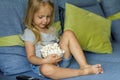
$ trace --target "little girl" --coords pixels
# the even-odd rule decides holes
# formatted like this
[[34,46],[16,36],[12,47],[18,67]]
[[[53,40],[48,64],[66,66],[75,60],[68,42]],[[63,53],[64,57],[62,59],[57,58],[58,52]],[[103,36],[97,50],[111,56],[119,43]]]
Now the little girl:
[[[32,68],[34,72],[40,75],[43,75],[52,79],[59,79],[72,77],[85,75],[92,74],[98,74],[103,73],[103,69],[102,69],[100,64],[93,65],[89,65],[86,60],[83,52],[73,32],[69,30],[64,31],[64,32],[59,40],[54,28],[51,26],[53,22],[54,10],[54,6],[52,2],[48,0],[29,0],[28,2],[28,6],[25,18],[25,24],[27,28],[25,30],[23,35],[21,37],[23,41],[24,39],[26,51],[27,57],[29,61],[32,65]],[[49,57],[43,58],[41,57],[41,53],[40,52],[41,46],[49,44],[56,43],[56,42],[60,44],[58,45],[62,48],[61,49],[65,50],[65,53],[63,57],[62,58],[54,54],[52,55],[47,56]],[[74,57],[80,66],[80,69],[74,69],[66,68],[70,65],[70,61],[72,57]],[[59,65],[56,65],[57,64]]]

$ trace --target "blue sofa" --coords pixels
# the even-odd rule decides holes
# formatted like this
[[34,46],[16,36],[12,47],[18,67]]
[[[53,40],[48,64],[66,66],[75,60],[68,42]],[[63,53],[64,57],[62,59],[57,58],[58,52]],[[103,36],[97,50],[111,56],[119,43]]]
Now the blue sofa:
[[[40,76],[37,75],[32,72],[29,62],[27,61],[24,47],[19,43],[18,45],[17,43],[9,45],[4,45],[1,43],[9,44],[10,42],[12,40],[13,40],[14,43],[14,39],[12,39],[10,40],[7,38],[8,40],[1,40],[2,38],[6,37],[14,37],[10,35],[17,35],[17,36],[22,33],[25,27],[24,26],[22,23],[22,22],[25,12],[27,4],[27,0],[0,0],[1,1],[0,6],[0,47],[0,80],[16,80],[16,76],[21,75],[25,75],[38,78],[41,80],[50,80],[50,79]],[[113,50],[112,54],[98,54],[91,52],[84,51],[86,57],[88,62],[91,64],[93,64],[100,63],[104,69],[104,73],[103,74],[95,75],[89,75],[76,77],[64,79],[62,80],[120,80],[119,73],[120,75],[120,69],[119,71],[120,65],[120,41],[120,17],[116,19],[114,19],[112,20],[111,31],[111,42]],[[63,31],[64,27],[64,19],[65,3],[67,2],[82,8],[92,12],[103,17],[107,18],[110,16],[120,12],[120,0],[52,0],[55,4],[55,22],[60,21],[61,23],[61,32]],[[79,66],[73,58],[70,66],[68,67],[71,68],[79,68]]]

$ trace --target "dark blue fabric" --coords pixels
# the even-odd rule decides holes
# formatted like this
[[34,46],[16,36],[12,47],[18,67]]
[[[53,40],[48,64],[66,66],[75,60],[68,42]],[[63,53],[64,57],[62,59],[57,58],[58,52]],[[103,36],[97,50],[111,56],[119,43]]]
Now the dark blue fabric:
[[116,20],[113,20],[112,23],[112,28],[111,26],[112,30],[111,28],[112,32],[113,40],[115,40],[115,41],[120,43],[120,19]]
[[120,11],[120,0],[101,0],[101,3],[103,7],[105,14],[107,17],[111,15],[115,14],[115,13]]
[[58,8],[59,10],[59,18],[61,26],[61,30],[60,34],[61,36],[64,30],[64,22],[65,12],[64,14],[65,10],[65,9],[59,6]]
[[57,21],[59,21],[59,16],[58,5],[58,3],[59,5],[58,0],[50,0],[54,3],[55,11],[55,15],[54,19],[55,23]]

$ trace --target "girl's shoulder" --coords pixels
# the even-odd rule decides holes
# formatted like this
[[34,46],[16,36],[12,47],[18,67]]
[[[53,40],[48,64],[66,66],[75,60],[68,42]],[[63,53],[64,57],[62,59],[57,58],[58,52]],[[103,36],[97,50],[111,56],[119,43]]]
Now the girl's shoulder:
[[35,38],[35,36],[33,32],[31,32],[33,31],[27,28],[23,31],[25,32],[21,35],[22,40],[32,42],[34,42]]
[[31,30],[27,28],[23,31],[29,33],[33,33],[32,30]]
[[28,28],[27,28],[24,30],[24,34],[27,35],[31,36],[35,36],[32,30]]

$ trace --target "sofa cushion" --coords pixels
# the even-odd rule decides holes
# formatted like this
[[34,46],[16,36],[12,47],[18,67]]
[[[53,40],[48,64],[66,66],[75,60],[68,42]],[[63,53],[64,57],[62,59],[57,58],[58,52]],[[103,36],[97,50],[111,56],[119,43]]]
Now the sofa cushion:
[[120,12],[116,12],[118,13],[113,14],[107,18],[111,20],[112,20],[112,30],[111,28],[112,32],[112,37],[114,41],[120,42],[120,30],[119,32],[120,28]]
[[26,57],[25,48],[21,46],[8,46],[6,47],[0,47],[0,69],[4,74],[5,75],[10,75],[22,73],[32,70],[31,69],[30,65]]
[[105,13],[107,18],[111,20],[112,20],[112,30],[111,28],[112,32],[112,36],[114,41],[120,42],[120,30],[119,32],[120,26],[120,0],[101,0],[101,4]]
[[54,10],[55,14],[54,21],[57,22],[55,21],[59,21],[59,16],[58,5],[58,3],[59,5],[58,0],[51,0],[54,4],[55,10],[54,8],[55,12]]
[[0,29],[1,27],[0,32],[0,37],[5,36],[15,35],[18,34],[22,33],[23,29],[25,28],[23,24],[23,19],[27,3],[27,0],[3,0],[0,4]]
[[107,17],[108,17],[118,12],[120,12],[120,0],[101,0],[101,3],[106,16]]
[[112,23],[112,29],[111,27],[112,32],[113,40],[120,43],[120,19],[116,19],[118,20],[113,20]]
[[68,2],[74,5],[79,6],[83,6],[81,7],[94,5],[96,4],[96,0],[59,0],[59,5],[63,8],[65,8],[65,3]]
[[83,9],[67,3],[66,5],[65,20],[65,30],[71,29],[70,30],[74,31],[81,45],[84,50],[98,53],[110,53],[112,52],[112,48],[110,40],[111,26],[111,21],[104,18],[100,16],[88,11]]
[[61,0],[57,1],[59,2],[59,7],[61,7],[65,9],[65,6],[66,2],[74,5],[88,10],[95,13],[100,15],[103,16],[104,16],[104,15],[100,6],[98,2],[96,1],[98,0]]
[[[120,64],[117,62],[102,61],[96,60],[90,60],[92,59],[88,60],[88,63],[93,64],[101,64],[104,70],[104,73],[103,74],[93,75],[88,75],[75,77],[64,79],[65,80],[119,80],[119,75],[120,71],[119,70]],[[79,66],[76,61],[74,61],[70,64],[73,64],[69,67],[75,68],[79,68]]]

